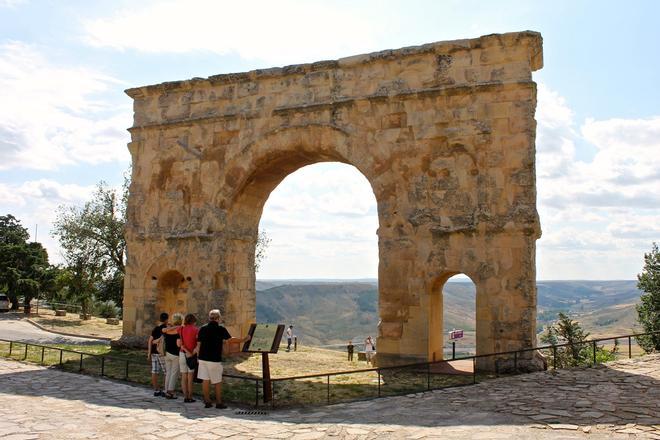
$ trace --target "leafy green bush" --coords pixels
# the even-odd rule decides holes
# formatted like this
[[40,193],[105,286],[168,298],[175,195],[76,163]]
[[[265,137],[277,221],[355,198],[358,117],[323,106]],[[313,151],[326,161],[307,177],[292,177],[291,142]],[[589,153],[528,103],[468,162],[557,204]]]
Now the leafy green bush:
[[[584,332],[578,322],[574,321],[562,312],[558,313],[558,320],[552,325],[547,328],[545,333],[541,337],[541,342],[545,344],[558,345],[567,343],[572,345],[564,347],[558,347],[556,351],[556,358],[553,362],[557,368],[564,368],[578,366],[590,365],[593,361],[593,343],[588,340],[589,333]],[[618,345],[615,340],[615,347],[611,350],[606,349],[602,346],[596,345],[596,363],[601,363],[615,360],[618,349]],[[551,351],[548,355],[552,356],[554,355]]]
[[96,315],[105,318],[116,318],[119,316],[121,311],[119,307],[117,307],[114,301],[110,300],[103,302],[96,302],[94,309]]

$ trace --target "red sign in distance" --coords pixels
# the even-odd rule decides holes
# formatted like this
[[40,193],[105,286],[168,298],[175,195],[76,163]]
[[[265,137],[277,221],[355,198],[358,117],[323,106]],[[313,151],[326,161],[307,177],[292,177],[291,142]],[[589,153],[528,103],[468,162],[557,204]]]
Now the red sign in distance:
[[453,339],[458,339],[463,338],[464,334],[464,331],[462,330],[452,330],[450,333],[450,339],[455,340]]

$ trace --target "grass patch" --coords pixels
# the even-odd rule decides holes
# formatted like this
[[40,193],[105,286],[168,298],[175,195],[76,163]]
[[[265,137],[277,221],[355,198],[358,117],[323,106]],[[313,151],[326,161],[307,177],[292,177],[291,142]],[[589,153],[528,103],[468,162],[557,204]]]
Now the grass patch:
[[82,320],[77,313],[68,313],[63,317],[56,317],[54,310],[40,309],[38,316],[30,316],[30,319],[47,329],[50,330],[79,335],[117,339],[122,336],[122,326],[120,320],[120,325],[109,325],[104,318],[93,317],[88,320]]
[[[124,380],[149,386],[151,380],[150,365],[146,358],[146,351],[98,345],[77,346],[71,345],[58,345],[43,347],[29,345],[26,353],[26,344],[13,343],[9,354],[9,343],[0,343],[0,356],[50,366],[56,366],[64,370],[98,376],[103,375],[113,379]],[[379,397],[379,378],[376,372],[370,371],[330,376],[328,393],[328,376],[314,378],[277,381],[273,383],[276,406],[295,406],[345,402]],[[368,367],[364,362],[346,361],[344,352],[300,347],[298,352],[283,352],[271,356],[271,373],[273,378],[361,369]],[[243,353],[226,359],[224,365],[226,374],[243,376],[252,379],[248,380],[225,377],[223,392],[227,400],[231,402],[253,405],[257,395],[263,405],[261,355]],[[433,388],[455,385],[472,378],[433,374],[428,378],[425,372],[402,369],[385,371],[380,380],[380,395],[384,396],[425,391],[429,385]],[[201,396],[201,385],[195,384],[195,393]]]

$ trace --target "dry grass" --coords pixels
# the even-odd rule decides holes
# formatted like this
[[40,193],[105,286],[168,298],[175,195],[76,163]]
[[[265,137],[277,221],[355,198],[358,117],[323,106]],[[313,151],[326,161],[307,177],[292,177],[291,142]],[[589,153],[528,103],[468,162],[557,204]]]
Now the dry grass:
[[38,316],[34,315],[29,318],[47,329],[51,330],[79,335],[117,339],[122,336],[122,325],[112,325],[106,324],[105,318],[92,317],[90,320],[82,320],[77,313],[67,313],[67,316],[61,317],[56,317],[53,310],[44,309],[40,309]]
[[[375,372],[358,372],[336,376],[323,376],[316,378],[276,381],[273,386],[276,406],[309,405],[358,400],[375,397],[423,391],[429,387],[436,388],[470,382],[472,377],[433,374],[427,377],[426,371],[399,369],[385,372],[380,376]],[[11,358],[47,365],[58,365],[65,370],[95,375],[103,374],[111,378],[125,380],[128,370],[128,380],[146,385],[150,383],[150,366],[146,359],[146,351],[121,349],[101,345],[80,347],[62,346],[57,347],[87,353],[82,355],[65,351],[60,360],[60,352],[56,347],[44,349],[32,346],[25,350],[25,344],[14,343]],[[299,346],[298,351],[288,353],[284,351],[270,355],[271,375],[273,379],[302,375],[327,373],[368,368],[365,362],[347,361],[345,353]],[[248,380],[225,378],[224,394],[229,401],[254,405],[257,394],[261,405],[263,401],[261,382],[261,354],[241,354],[227,358],[224,365],[226,374],[242,376]],[[9,356],[9,344],[0,342],[0,356]],[[108,356],[104,361],[94,354]]]

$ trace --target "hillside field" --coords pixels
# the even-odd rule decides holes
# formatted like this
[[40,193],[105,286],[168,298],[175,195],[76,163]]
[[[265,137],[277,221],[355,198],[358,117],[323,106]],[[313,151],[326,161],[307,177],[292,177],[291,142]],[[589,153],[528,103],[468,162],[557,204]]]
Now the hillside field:
[[[348,340],[361,343],[367,335],[377,336],[378,312],[378,300],[377,281],[370,280],[340,281],[260,280],[257,284],[257,321],[292,324],[301,344],[318,346],[345,345]],[[581,324],[594,337],[627,334],[637,330],[635,305],[639,299],[640,293],[636,287],[636,281],[627,280],[623,281],[538,281],[538,331],[553,322],[559,312],[567,313]],[[444,321],[445,333],[454,328],[466,329],[466,338],[458,343],[466,349],[474,346],[475,314],[475,286],[469,281],[447,282],[444,288]]]

